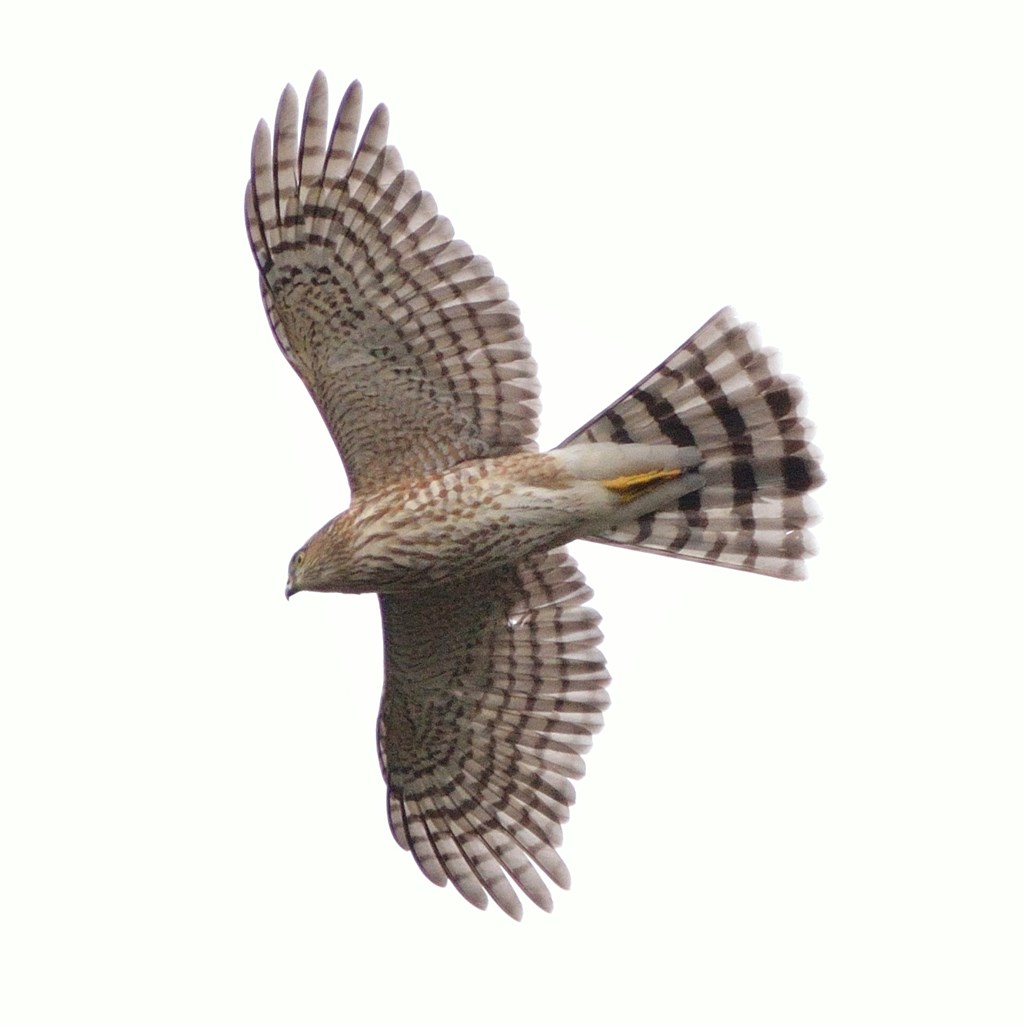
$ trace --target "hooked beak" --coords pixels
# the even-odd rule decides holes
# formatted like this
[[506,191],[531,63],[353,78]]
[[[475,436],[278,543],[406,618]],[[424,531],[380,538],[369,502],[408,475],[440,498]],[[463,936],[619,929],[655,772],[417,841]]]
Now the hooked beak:
[[293,582],[289,578],[285,591],[285,597],[287,601],[291,596],[296,593],[297,589],[293,586]]

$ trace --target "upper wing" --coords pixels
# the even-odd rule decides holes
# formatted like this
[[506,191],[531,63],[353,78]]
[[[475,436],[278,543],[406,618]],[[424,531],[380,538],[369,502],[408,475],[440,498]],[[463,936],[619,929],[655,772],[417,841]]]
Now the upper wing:
[[489,894],[505,912],[519,919],[523,909],[510,880],[545,911],[553,904],[534,863],[562,888],[569,885],[568,871],[555,850],[575,796],[571,780],[584,774],[583,753],[602,724],[609,678],[597,646],[601,639],[598,614],[584,604],[593,594],[564,548],[531,557],[522,565],[429,591],[380,596],[385,639],[386,678],[378,725],[379,758],[387,785],[390,824],[397,842],[412,853],[428,879],[441,886],[450,879],[461,894],[480,909],[487,905]]
[[532,448],[539,408],[536,369],[515,308],[489,263],[453,237],[453,229],[387,141],[388,114],[382,105],[373,112],[357,147],[362,90],[356,81],[347,89],[328,139],[326,79],[318,72],[310,87],[300,131],[296,93],[287,86],[279,105],[273,138],[261,120],[253,142],[251,179],[246,189],[246,220],[268,317],[281,349],[309,390],[343,459],[354,492],[409,475],[446,468],[464,460]]

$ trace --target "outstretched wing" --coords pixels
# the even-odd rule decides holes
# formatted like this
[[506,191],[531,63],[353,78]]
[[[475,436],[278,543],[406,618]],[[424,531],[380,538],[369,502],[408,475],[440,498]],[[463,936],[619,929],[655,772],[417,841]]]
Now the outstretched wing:
[[411,172],[404,170],[398,152],[387,144],[387,108],[376,107],[357,146],[362,88],[355,81],[346,92],[328,138],[326,79],[318,72],[311,85],[300,126],[295,90],[286,87],[279,106],[273,136],[261,120],[253,142],[251,179],[246,189],[246,220],[268,317],[281,349],[309,390],[341,455],[354,493],[416,474],[444,469],[464,460],[533,448],[539,407],[536,368],[515,307],[490,264],[453,236],[453,230]]
[[438,886],[450,881],[476,907],[486,907],[490,895],[506,913],[518,919],[523,911],[512,882],[545,911],[552,908],[551,896],[536,867],[562,888],[569,885],[568,871],[556,851],[574,794],[571,778],[581,777],[592,736],[602,725],[609,678],[598,645],[601,639],[598,614],[583,604],[593,597],[576,565],[563,548],[532,557],[520,566],[482,575],[455,585],[420,592],[380,596],[385,639],[386,678],[378,725],[379,757],[387,785],[390,824],[398,844],[411,852],[426,876]]

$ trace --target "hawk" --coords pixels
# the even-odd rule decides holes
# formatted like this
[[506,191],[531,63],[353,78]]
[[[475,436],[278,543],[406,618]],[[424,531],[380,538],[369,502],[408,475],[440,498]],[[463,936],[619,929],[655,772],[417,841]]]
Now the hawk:
[[787,578],[800,578],[811,548],[808,492],[823,480],[797,384],[760,345],[754,330],[724,309],[633,388],[549,453],[537,451],[538,380],[517,309],[489,263],[462,242],[387,140],[388,110],[378,105],[360,136],[361,86],[351,83],[329,127],[326,79],[315,75],[301,116],[290,85],[281,97],[273,133],[262,120],[255,133],[244,212],[266,312],[277,343],[313,398],[341,456],[351,488],[351,506],[313,535],[290,560],[286,595],[302,591],[378,592],[384,633],[384,685],[377,730],[391,831],[434,884],[451,883],[471,904],[484,909],[490,898],[515,919],[523,914],[517,890],[547,911],[553,904],[544,877],[565,889],[570,875],[557,850],[592,736],[601,727],[609,683],[590,589],[564,545],[584,539]]

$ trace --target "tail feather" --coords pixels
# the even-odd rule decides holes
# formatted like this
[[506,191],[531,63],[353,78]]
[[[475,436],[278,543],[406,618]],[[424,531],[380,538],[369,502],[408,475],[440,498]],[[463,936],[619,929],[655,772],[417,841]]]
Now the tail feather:
[[799,414],[804,394],[794,378],[779,374],[777,353],[761,348],[753,325],[740,325],[729,308],[716,315],[677,351],[619,399],[562,443],[561,448],[596,442],[670,444],[698,449],[703,487],[674,500],[671,507],[650,512],[588,539],[786,578],[804,577],[803,560],[815,551],[808,528],[816,519],[816,510],[805,495],[824,481],[818,452],[810,443],[813,426]]

